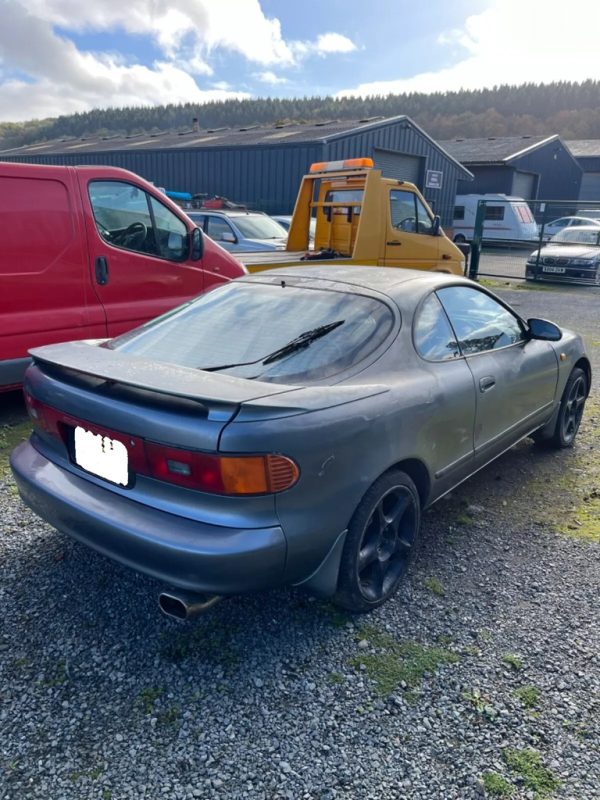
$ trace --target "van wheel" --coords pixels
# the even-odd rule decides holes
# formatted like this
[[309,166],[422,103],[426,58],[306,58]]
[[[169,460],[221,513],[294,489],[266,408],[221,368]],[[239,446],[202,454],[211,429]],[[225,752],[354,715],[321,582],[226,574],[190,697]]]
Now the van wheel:
[[458,244],[462,244],[466,242],[466,239],[464,235],[460,234],[459,234],[454,237],[453,241]]
[[407,570],[418,542],[421,518],[420,500],[415,484],[407,474],[394,469],[378,478],[369,489],[357,507],[350,522],[340,565],[338,580],[338,590],[335,599],[336,604],[353,612],[360,613],[371,611],[386,602],[396,591]]

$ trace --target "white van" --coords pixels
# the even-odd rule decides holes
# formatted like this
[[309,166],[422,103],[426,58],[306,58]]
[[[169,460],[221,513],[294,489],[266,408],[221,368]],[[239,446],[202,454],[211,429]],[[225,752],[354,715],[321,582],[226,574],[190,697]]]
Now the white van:
[[472,240],[478,204],[482,200],[486,201],[483,235],[483,240],[513,240],[534,241],[539,238],[539,231],[538,226],[527,203],[523,198],[501,194],[467,194],[456,196],[453,224],[453,240],[458,243]]

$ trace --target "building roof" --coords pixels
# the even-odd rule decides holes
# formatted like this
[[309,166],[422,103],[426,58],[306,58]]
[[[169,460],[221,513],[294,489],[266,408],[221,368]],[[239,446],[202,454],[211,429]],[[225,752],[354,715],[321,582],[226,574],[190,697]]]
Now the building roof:
[[451,155],[463,164],[505,164],[516,158],[540,147],[552,141],[560,139],[557,134],[552,136],[525,136],[474,138],[466,139],[459,138],[452,140],[441,141],[440,145]]
[[600,139],[587,139],[583,140],[570,140],[565,143],[575,158],[584,157],[600,157]]
[[324,143],[345,137],[392,125],[398,125],[416,130],[450,161],[454,163],[458,171],[472,179],[471,173],[452,155],[405,114],[389,118],[373,117],[354,122],[334,120],[304,124],[294,123],[284,123],[265,126],[253,125],[232,128],[228,127],[203,129],[193,128],[180,132],[169,131],[144,134],[74,137],[31,144],[0,151],[0,156],[24,156],[80,154],[103,152],[153,151],[221,147],[269,146],[300,143]]

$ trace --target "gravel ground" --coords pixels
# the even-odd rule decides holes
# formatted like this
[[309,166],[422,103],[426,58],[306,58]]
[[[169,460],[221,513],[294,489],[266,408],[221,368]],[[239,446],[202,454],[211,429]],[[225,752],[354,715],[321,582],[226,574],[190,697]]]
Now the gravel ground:
[[[50,528],[20,504],[10,477],[0,478],[0,771],[0,799],[86,800],[232,798],[463,800],[498,797],[600,799],[599,541],[590,520],[600,482],[600,393],[596,387],[576,448],[556,454],[522,443],[425,514],[422,549],[407,581],[395,599],[369,617],[353,618],[292,590],[227,600],[193,623],[180,625],[160,616],[155,605],[159,584],[109,562]],[[507,291],[505,295],[525,316],[542,315],[583,330],[600,375],[599,293]],[[1,421],[16,420],[20,411],[9,403]]]

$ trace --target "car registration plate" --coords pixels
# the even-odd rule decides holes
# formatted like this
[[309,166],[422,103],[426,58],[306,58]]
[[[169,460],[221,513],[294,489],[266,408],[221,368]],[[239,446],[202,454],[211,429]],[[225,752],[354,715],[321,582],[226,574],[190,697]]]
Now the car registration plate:
[[543,268],[543,272],[550,273],[560,274],[564,274],[566,270],[565,267],[551,266],[544,266]]
[[119,441],[100,434],[96,434],[77,425],[74,433],[75,455],[75,462],[85,470],[97,476],[117,484],[125,486],[129,483],[128,468],[128,454],[127,449],[123,443]]

